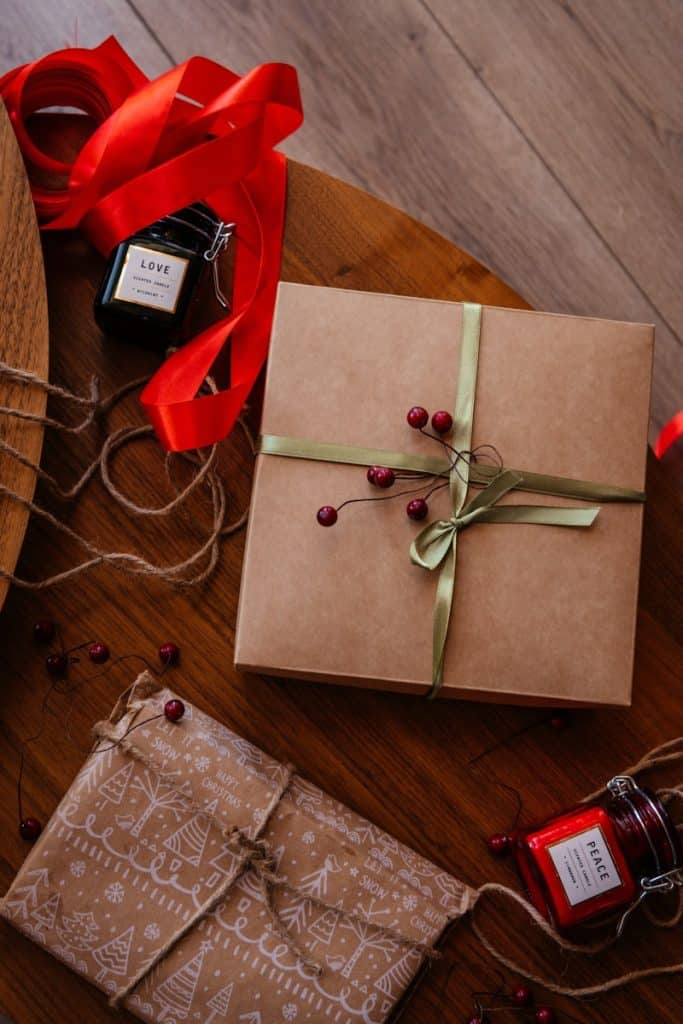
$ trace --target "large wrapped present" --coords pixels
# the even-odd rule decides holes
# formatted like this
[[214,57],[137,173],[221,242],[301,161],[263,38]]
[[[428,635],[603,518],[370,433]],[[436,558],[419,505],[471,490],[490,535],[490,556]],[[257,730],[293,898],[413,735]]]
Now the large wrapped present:
[[[281,283],[277,302],[242,582],[236,640],[237,667],[292,677],[426,694],[520,702],[622,705],[630,703],[654,329],[644,325]],[[453,431],[431,438],[406,424],[406,411],[415,404],[454,415]],[[383,498],[343,507],[332,529],[321,529],[315,518],[321,505],[338,509],[347,499]],[[391,490],[373,488],[364,474],[375,463],[399,476]],[[405,514],[421,483],[428,495],[429,518],[418,524]]]
[[467,887],[190,704],[179,722],[168,721],[163,709],[174,696],[145,674],[120,701],[110,720],[97,726],[97,744],[0,904],[1,912],[12,924],[145,1021],[262,1024],[383,1024],[405,994],[445,929],[471,906],[474,894]]

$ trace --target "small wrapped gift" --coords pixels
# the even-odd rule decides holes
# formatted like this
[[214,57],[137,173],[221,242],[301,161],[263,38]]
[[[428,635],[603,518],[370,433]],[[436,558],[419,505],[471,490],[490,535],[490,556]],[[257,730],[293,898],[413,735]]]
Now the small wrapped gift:
[[[240,597],[235,656],[239,668],[293,677],[425,694],[519,702],[622,705],[630,703],[654,328],[643,325],[281,283],[277,304]],[[407,425],[406,413],[414,404],[455,417],[452,432],[431,437]],[[398,477],[392,489],[380,490],[366,480],[367,466],[390,467]],[[420,484],[428,494],[429,518],[417,524],[405,513]],[[315,523],[320,506],[329,506],[326,522],[339,518],[331,530]],[[382,499],[341,507],[348,499]]]
[[23,865],[0,907],[1,912],[12,924],[145,1021],[262,1024],[286,1022],[383,1024],[409,988],[446,927],[473,905],[474,892],[317,788],[189,704],[179,722],[168,721],[163,709],[174,696],[145,674],[119,702],[110,720],[96,727],[97,745]]

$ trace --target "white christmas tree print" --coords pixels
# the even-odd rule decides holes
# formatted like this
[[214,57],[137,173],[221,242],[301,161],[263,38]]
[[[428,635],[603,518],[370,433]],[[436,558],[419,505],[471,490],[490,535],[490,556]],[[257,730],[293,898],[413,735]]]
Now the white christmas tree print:
[[291,905],[278,909],[278,916],[287,931],[291,931],[299,933],[305,928],[311,912],[311,904],[309,900],[300,900],[295,898]]
[[102,783],[98,788],[98,793],[102,795],[106,800],[115,805],[120,805],[127,788],[134,765],[134,762],[131,760]]
[[29,911],[38,905],[38,893],[41,887],[49,885],[49,877],[47,869],[36,869],[27,873],[27,877],[33,879],[29,883],[15,889],[13,894],[15,898],[5,901],[4,908],[11,918],[20,917],[27,919],[29,915]]
[[31,928],[32,935],[40,938],[44,941],[43,931],[51,931],[54,926],[58,907],[60,899],[59,894],[53,894],[36,908],[30,915],[31,922],[34,922]]
[[172,813],[176,821],[180,819],[181,813],[186,805],[181,793],[163,784],[161,780],[145,768],[143,774],[135,777],[129,788],[141,792],[147,800],[145,808],[130,830],[132,836],[139,836],[150,817],[156,810],[164,810]]
[[321,868],[302,877],[300,881],[300,890],[303,894],[320,899],[327,894],[329,875],[335,873],[339,872],[341,868],[337,859],[334,854],[328,854],[325,859]]
[[93,792],[98,782],[111,767],[113,755],[113,749],[110,744],[108,749],[103,747],[101,752],[96,749],[90,757],[85,763],[78,776],[75,784],[78,790],[85,788],[89,794]]
[[309,929],[309,934],[313,937],[314,941],[311,946],[311,949],[315,949],[318,944],[329,945],[332,939],[335,930],[339,921],[339,913],[331,908],[324,911],[311,925]]
[[451,909],[454,905],[459,906],[462,900],[462,889],[448,874],[440,873],[434,880],[438,888],[441,890],[442,894],[440,901],[440,906]]
[[390,966],[384,974],[375,982],[375,987],[389,997],[395,997],[407,988],[411,981],[420,962],[420,954],[411,949],[399,960]]
[[134,926],[132,925],[126,930],[93,951],[93,956],[100,969],[95,981],[105,984],[108,988],[113,987],[113,981],[106,976],[111,974],[121,977],[126,975],[134,930]]
[[217,806],[217,799],[206,807],[206,813],[198,813],[186,822],[165,841],[164,845],[182,859],[196,867],[200,866],[210,828],[210,820],[208,815],[213,813]]
[[199,953],[191,960],[183,965],[163,982],[153,994],[153,1000],[161,1005],[161,1011],[157,1020],[162,1021],[171,1015],[183,1020],[188,1016],[200,974],[204,958],[207,951],[213,948],[210,942],[206,941],[201,944]]
[[225,875],[230,875],[233,871],[238,858],[236,854],[226,846],[222,846],[218,854],[209,862],[209,866],[215,869],[211,875],[207,878],[207,886],[211,889],[217,885]]
[[226,1018],[229,1007],[233,989],[233,983],[230,983],[214,995],[207,1003],[207,1009],[211,1011],[210,1016],[206,1019],[205,1024],[212,1024],[219,1017]]
[[295,798],[296,806],[309,805],[317,805],[321,803],[322,799],[322,791],[317,787],[296,775],[291,784],[290,791]]
[[263,760],[263,753],[247,741],[239,737],[235,737],[232,742],[233,747],[238,751],[237,763],[244,768],[247,764],[254,765],[261,765]]
[[90,950],[97,940],[97,934],[99,927],[91,912],[84,912],[74,911],[73,915],[62,918],[62,923],[56,927],[57,934],[66,946],[81,951]]
[[352,931],[358,941],[354,951],[342,970],[342,976],[347,978],[351,976],[358,961],[365,952],[371,950],[383,952],[388,962],[398,948],[397,943],[383,934],[370,924],[357,920],[349,919],[342,922],[340,927]]

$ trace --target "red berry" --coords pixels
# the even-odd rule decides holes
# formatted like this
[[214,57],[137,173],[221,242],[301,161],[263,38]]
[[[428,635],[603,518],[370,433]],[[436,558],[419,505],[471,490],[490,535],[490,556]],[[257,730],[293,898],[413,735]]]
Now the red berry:
[[427,501],[423,498],[416,498],[409,501],[406,506],[406,514],[410,519],[418,521],[424,519],[428,513],[429,510]]
[[550,719],[550,727],[556,731],[562,731],[570,724],[570,719],[567,712],[556,712]]
[[555,1012],[549,1007],[545,1006],[541,1006],[536,1010],[535,1017],[536,1024],[555,1024],[556,1018]]
[[35,818],[29,817],[21,820],[19,827],[19,831],[21,838],[28,841],[32,841],[38,838],[42,831],[42,824]]
[[89,646],[88,653],[91,661],[94,663],[99,665],[107,662],[110,656],[110,652],[108,646],[101,642],[96,642]]
[[68,657],[63,653],[53,653],[48,655],[45,662],[46,668],[49,674],[56,678],[64,676],[67,672],[68,668]]
[[35,640],[40,643],[46,644],[51,642],[54,637],[56,630],[54,622],[48,619],[41,619],[36,622],[33,628],[33,635]]
[[444,434],[449,432],[453,426],[453,419],[450,413],[443,410],[439,410],[433,414],[431,421],[432,428],[439,434]]
[[407,412],[407,421],[410,426],[415,429],[421,429],[428,423],[429,417],[427,410],[420,406],[414,406]]
[[160,646],[158,652],[161,662],[165,665],[174,665],[178,663],[180,656],[180,651],[178,646],[172,642],[166,642]]
[[164,714],[167,719],[172,722],[178,722],[183,716],[185,712],[185,707],[182,701],[176,699],[172,699],[167,701],[164,707]]
[[518,984],[513,990],[511,996],[513,1002],[516,1006],[523,1007],[531,1004],[533,997],[532,993],[529,987],[523,984]]
[[337,522],[338,516],[336,508],[332,506],[326,505],[320,508],[317,513],[317,520],[320,525],[326,527],[331,527]]
[[468,1019],[467,1024],[484,1024],[484,1018],[478,1015],[476,1015]]
[[510,837],[508,834],[496,833],[490,836],[487,841],[487,845],[490,852],[496,856],[504,856],[509,852],[510,844]]
[[376,466],[370,466],[367,471],[367,478],[368,482],[372,485],[376,485],[375,475],[377,471],[380,467]]
[[384,467],[376,467],[374,475],[374,481],[377,486],[383,489],[390,488],[395,482],[395,474],[392,469]]

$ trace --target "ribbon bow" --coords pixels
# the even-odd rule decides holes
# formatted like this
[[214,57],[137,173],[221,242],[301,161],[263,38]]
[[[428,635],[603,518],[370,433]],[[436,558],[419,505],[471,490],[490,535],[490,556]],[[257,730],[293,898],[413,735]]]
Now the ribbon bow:
[[444,654],[455,584],[457,534],[474,523],[519,523],[586,528],[591,526],[599,513],[599,508],[567,508],[555,506],[517,505],[497,505],[501,498],[513,489],[523,489],[524,476],[512,470],[503,470],[481,491],[448,520],[437,520],[427,525],[415,538],[410,547],[410,558],[414,564],[431,571],[441,568],[441,573],[437,587],[433,627],[433,661],[432,670],[433,684],[430,696],[435,696],[442,682]]

